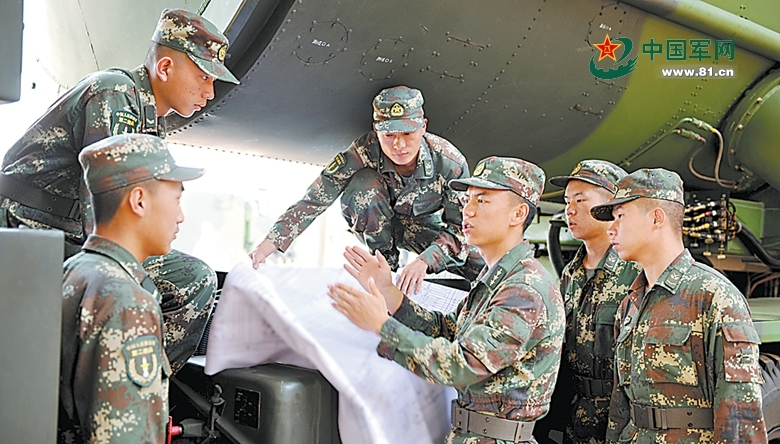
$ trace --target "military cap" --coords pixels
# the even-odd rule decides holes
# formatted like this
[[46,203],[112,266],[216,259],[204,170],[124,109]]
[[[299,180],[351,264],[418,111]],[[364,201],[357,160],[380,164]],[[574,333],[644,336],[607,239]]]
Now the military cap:
[[152,38],[154,42],[185,53],[204,71],[220,80],[238,84],[239,82],[233,74],[225,67],[224,63],[229,43],[226,37],[219,31],[215,25],[200,15],[181,9],[165,9],[162,13]]
[[605,204],[594,206],[591,210],[592,215],[596,220],[609,221],[614,220],[612,213],[613,207],[640,198],[651,198],[671,201],[684,205],[683,182],[677,173],[663,169],[640,169],[630,174],[618,182],[618,189],[614,199]]
[[83,168],[85,181],[91,194],[98,194],[153,179],[173,181],[183,181],[195,179],[203,175],[204,170],[199,168],[190,168],[177,166],[164,140],[156,136],[141,134],[123,134],[103,139],[84,148],[79,155],[79,161]]
[[375,131],[388,132],[414,132],[424,127],[424,116],[422,106],[424,101],[422,94],[419,90],[410,88],[406,86],[397,86],[383,90],[373,99],[373,115]]
[[470,185],[481,188],[510,190],[524,198],[533,205],[537,207],[545,182],[545,173],[541,168],[530,162],[515,158],[506,158],[491,156],[480,161],[475,168],[472,177],[463,179],[454,179],[449,182],[450,188],[457,191],[466,191]]
[[617,182],[627,176],[627,173],[621,168],[611,162],[599,160],[583,160],[575,166],[571,173],[567,176],[558,176],[550,179],[550,183],[561,188],[565,188],[570,180],[580,180],[603,188],[609,191],[614,195],[617,191]]

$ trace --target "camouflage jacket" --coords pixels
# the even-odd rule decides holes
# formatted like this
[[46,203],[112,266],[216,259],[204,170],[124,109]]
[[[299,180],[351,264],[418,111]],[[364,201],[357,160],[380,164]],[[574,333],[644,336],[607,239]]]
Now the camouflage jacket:
[[164,443],[168,414],[168,388],[170,369],[163,347],[162,313],[154,286],[141,265],[128,251],[108,239],[91,234],[80,252],[64,263],[60,388],[60,441],[78,440],[79,433],[85,442]]
[[[393,360],[419,376],[433,383],[453,386],[457,389],[459,406],[513,420],[534,421],[547,413],[557,375],[565,326],[563,302],[554,278],[533,256],[533,249],[526,240],[511,250],[490,269],[485,268],[467,296],[452,313],[446,314],[428,311],[406,298],[393,317],[386,322],[380,332],[381,340],[377,350],[381,356]],[[479,438],[469,443],[487,444],[497,441],[462,431],[457,431],[452,442],[463,443],[468,438]]]
[[[761,384],[763,379],[759,365],[758,336],[752,323],[745,297],[724,277],[714,270],[695,261],[687,249],[665,269],[654,286],[648,289],[645,274],[640,273],[618,310],[616,329],[617,335],[615,385],[610,407],[607,440],[612,441],[646,443],[763,443],[768,442],[763,418]],[[630,417],[631,404],[664,408],[695,407],[713,410],[714,430],[698,428],[657,430],[636,427]]]
[[[26,184],[55,195],[80,201],[80,214],[72,219],[51,214],[11,201],[1,207],[21,223],[33,228],[55,228],[64,231],[67,241],[81,245],[91,230],[92,216],[88,191],[84,185],[78,155],[84,147],[110,136],[123,133],[144,132],[161,137],[165,136],[164,119],[157,119],[155,101],[146,69],[141,65],[127,75],[120,70],[113,69],[92,73],[81,80],[57,100],[40,119],[36,121],[5,155],[2,166],[2,172]],[[8,216],[0,215],[0,222]]]
[[462,154],[447,140],[430,133],[424,134],[416,169],[411,177],[416,180],[409,182],[416,185],[407,187],[399,174],[395,171],[393,163],[383,154],[375,132],[371,131],[354,141],[347,150],[339,154],[311,185],[302,200],[293,205],[282,215],[271,229],[267,237],[281,252],[285,251],[297,236],[302,232],[340,196],[356,172],[367,167],[378,171],[386,183],[394,204],[393,209],[397,214],[409,216],[425,216],[442,210],[440,233],[436,241],[422,252],[418,257],[428,264],[428,272],[437,273],[451,267],[459,267],[465,263],[469,251],[461,232],[462,214],[457,192],[449,188],[448,181],[469,176],[468,164]]
[[622,261],[611,246],[599,262],[592,277],[588,280],[583,263],[587,251],[584,245],[579,248],[572,261],[561,272],[561,292],[564,298],[566,317],[566,331],[563,358],[566,362],[567,373],[571,371],[573,389],[568,397],[571,401],[570,413],[567,419],[567,434],[573,442],[590,442],[590,438],[596,438],[603,443],[607,422],[610,392],[608,389],[605,396],[592,396],[592,389],[611,388],[613,376],[614,348],[614,327],[617,308],[641,269],[637,264]]

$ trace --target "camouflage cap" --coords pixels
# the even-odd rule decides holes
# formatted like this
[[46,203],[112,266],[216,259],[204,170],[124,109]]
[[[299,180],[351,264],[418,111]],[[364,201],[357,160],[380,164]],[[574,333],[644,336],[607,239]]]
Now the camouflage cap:
[[373,100],[373,115],[375,131],[384,132],[411,132],[419,130],[424,127],[424,116],[422,106],[424,102],[423,97],[420,91],[406,86],[398,86],[382,90]]
[[630,174],[617,183],[618,189],[614,199],[605,204],[594,206],[591,210],[592,215],[596,220],[607,221],[614,220],[612,213],[613,207],[642,197],[672,201],[684,205],[683,182],[677,173],[663,169],[640,169]]
[[472,177],[463,179],[455,179],[448,182],[451,189],[458,191],[465,191],[471,186],[482,188],[511,190],[527,200],[534,206],[538,205],[545,181],[545,173],[541,168],[530,162],[515,158],[504,158],[492,156],[480,161],[476,166]]
[[158,137],[142,134],[123,134],[103,139],[94,143],[83,149],[79,155],[79,160],[84,170],[84,179],[91,194],[98,194],[152,179],[175,181],[183,181],[195,179],[203,175],[204,170],[199,168],[190,168],[177,166],[167,147],[166,141]]
[[152,41],[185,53],[204,71],[220,80],[239,84],[238,79],[225,67],[224,63],[229,43],[226,37],[219,31],[215,25],[200,15],[181,9],[164,9],[152,37]]
[[570,180],[576,179],[601,187],[609,191],[614,195],[617,190],[617,182],[627,176],[627,173],[621,168],[611,162],[599,160],[584,160],[577,164],[569,176],[558,176],[550,179],[550,183],[561,188],[565,188]]

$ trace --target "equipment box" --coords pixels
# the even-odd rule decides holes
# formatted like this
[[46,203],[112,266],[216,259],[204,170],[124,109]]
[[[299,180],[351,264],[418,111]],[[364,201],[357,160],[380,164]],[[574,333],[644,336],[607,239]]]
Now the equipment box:
[[291,443],[310,444],[340,444],[338,429],[338,393],[318,371],[282,364],[267,364],[246,368],[226,370],[210,377],[203,374],[203,367],[194,358],[177,375],[173,382],[187,398],[200,398],[190,400],[205,417],[217,385],[221,388],[221,398],[225,401],[215,425],[227,440],[224,442],[283,444]]

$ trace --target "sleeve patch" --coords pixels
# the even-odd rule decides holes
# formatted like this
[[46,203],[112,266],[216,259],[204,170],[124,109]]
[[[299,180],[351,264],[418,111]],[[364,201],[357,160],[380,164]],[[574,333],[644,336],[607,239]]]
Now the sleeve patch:
[[345,165],[346,161],[345,157],[343,153],[339,153],[331,162],[326,168],[325,173],[328,174],[332,174],[336,172],[344,165]]
[[135,133],[139,122],[139,117],[131,111],[123,110],[116,110],[112,113],[111,122],[111,135],[117,135],[131,133]]
[[156,336],[148,335],[133,339],[125,343],[123,347],[122,352],[125,358],[128,377],[136,384],[142,387],[149,387],[155,380],[158,376],[161,366],[161,346]]

